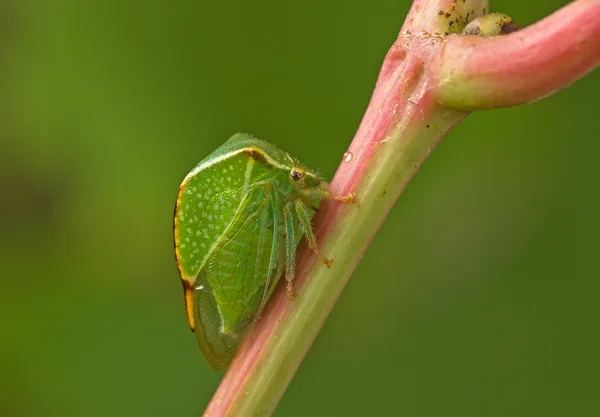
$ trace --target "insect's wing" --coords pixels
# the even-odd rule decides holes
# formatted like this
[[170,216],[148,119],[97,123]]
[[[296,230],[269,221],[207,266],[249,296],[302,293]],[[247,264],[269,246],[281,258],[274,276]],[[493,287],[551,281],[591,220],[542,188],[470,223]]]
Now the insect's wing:
[[200,287],[195,290],[194,297],[194,312],[196,324],[196,329],[194,330],[200,349],[208,362],[214,369],[220,371],[226,369],[235,356],[246,332],[231,334],[225,334],[221,333],[221,322],[218,307],[216,303],[214,295],[210,289],[203,287],[208,285],[205,274],[201,274],[199,278]]
[[201,271],[196,281],[195,308],[196,334],[201,350],[211,365],[218,370],[226,368],[238,351],[239,346],[251,324],[257,317],[280,275],[283,265],[283,241],[274,227],[273,217],[277,218],[273,211],[279,209],[271,204],[271,199],[263,187],[259,187],[248,195],[241,211],[220,241],[218,248],[212,253],[209,260]]

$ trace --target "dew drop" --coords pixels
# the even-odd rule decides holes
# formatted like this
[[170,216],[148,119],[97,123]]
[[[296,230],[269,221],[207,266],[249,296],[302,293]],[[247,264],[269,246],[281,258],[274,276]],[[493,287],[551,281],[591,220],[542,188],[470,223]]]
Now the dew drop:
[[352,160],[353,156],[354,155],[350,152],[346,152],[343,157],[343,160],[346,162],[350,162]]

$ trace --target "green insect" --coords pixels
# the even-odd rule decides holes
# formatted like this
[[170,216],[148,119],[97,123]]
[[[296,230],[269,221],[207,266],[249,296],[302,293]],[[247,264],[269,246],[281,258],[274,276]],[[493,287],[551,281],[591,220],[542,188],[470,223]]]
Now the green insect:
[[330,266],[332,261],[319,255],[311,221],[319,201],[325,199],[353,201],[354,195],[339,197],[327,191],[328,185],[317,173],[273,145],[245,134],[236,134],[195,167],[186,177],[180,187],[175,208],[174,233],[176,260],[183,284],[186,310],[190,327],[195,333],[201,350],[210,364],[217,370],[225,369],[237,353],[240,344],[252,323],[258,318],[280,277],[284,272],[289,298],[294,296],[293,284],[297,244],[304,235],[309,246],[326,265]]

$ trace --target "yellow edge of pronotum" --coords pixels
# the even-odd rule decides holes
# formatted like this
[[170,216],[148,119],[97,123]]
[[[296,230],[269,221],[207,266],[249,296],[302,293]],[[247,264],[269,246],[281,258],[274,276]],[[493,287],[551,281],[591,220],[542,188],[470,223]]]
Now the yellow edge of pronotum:
[[187,281],[183,281],[184,287],[184,296],[186,312],[187,317],[191,331],[195,331],[194,305],[194,288],[187,283]]
[[186,177],[179,188],[175,209],[174,222],[174,238],[175,244],[176,262],[182,282],[184,290],[184,296],[187,319],[191,330],[195,332],[195,323],[193,307],[193,283],[191,283],[180,262],[181,255],[179,249],[180,238],[179,240],[178,216],[177,215],[181,200],[184,188],[188,181],[188,177]]

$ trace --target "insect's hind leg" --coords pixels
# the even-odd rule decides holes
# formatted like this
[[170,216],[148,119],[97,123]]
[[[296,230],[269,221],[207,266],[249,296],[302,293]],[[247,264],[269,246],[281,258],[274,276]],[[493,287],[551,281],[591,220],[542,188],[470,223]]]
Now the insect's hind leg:
[[284,207],[283,213],[284,215],[285,243],[286,251],[285,274],[285,278],[287,283],[287,287],[288,298],[293,299],[295,294],[294,293],[293,281],[295,276],[296,246],[296,217],[293,206],[293,203],[289,202]]
[[295,210],[308,243],[309,247],[319,258],[328,268],[333,264],[333,260],[324,257],[320,254],[318,250],[316,238],[313,231],[312,227],[311,218],[309,210],[311,210],[303,200],[299,199],[295,201]]

